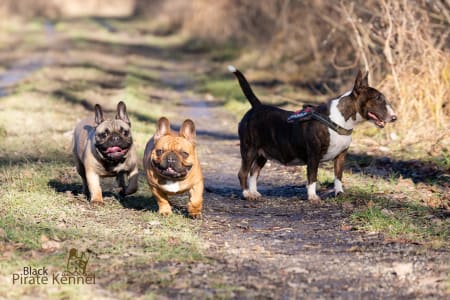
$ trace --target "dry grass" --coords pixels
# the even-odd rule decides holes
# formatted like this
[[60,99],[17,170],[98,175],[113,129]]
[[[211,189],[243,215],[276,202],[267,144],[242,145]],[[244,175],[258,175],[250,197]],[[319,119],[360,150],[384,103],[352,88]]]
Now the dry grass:
[[[332,2],[323,0],[307,1],[276,0],[272,1],[232,0],[207,1],[201,0],[186,1],[178,0],[134,0],[109,2],[106,10],[104,1],[85,1],[82,7],[69,1],[3,1],[0,5],[0,15],[37,16],[104,15],[117,16],[113,10],[122,10],[124,15],[134,12],[148,20],[148,29],[162,35],[180,32],[194,40],[199,40],[210,44],[231,45],[246,48],[239,60],[238,64],[271,71],[273,77],[289,83],[318,87],[320,91],[333,96],[351,83],[358,67],[370,70],[372,84],[380,88],[396,106],[399,119],[393,130],[402,142],[400,147],[404,149],[425,138],[432,147],[424,150],[434,155],[440,155],[450,147],[450,142],[443,133],[449,131],[450,65],[449,41],[450,37],[449,26],[450,22],[449,5],[447,1],[407,1],[381,0]],[[227,60],[235,59],[231,55]]]
[[[129,61],[115,58],[123,56],[112,51],[102,53],[102,48],[87,47],[75,39],[66,41],[67,48],[52,49],[52,65],[29,71],[27,76],[10,89],[11,93],[1,98],[0,123],[0,299],[20,299],[29,297],[41,299],[108,299],[133,297],[124,289],[128,279],[136,273],[132,266],[145,264],[152,273],[152,280],[159,280],[163,273],[150,267],[159,262],[187,262],[203,260],[203,250],[198,232],[201,224],[186,218],[181,213],[169,218],[160,217],[155,210],[156,206],[144,177],[140,177],[139,192],[118,202],[115,180],[111,178],[102,180],[102,184],[106,205],[100,208],[91,207],[81,193],[81,181],[74,168],[70,152],[71,130],[80,119],[93,114],[89,108],[96,103],[101,103],[109,117],[120,99],[126,102],[133,128],[133,137],[141,158],[145,143],[154,131],[154,120],[163,114],[171,117],[162,104],[152,103],[149,99],[150,93],[158,93],[165,97],[167,93],[159,88],[160,77],[153,76],[163,66],[172,69],[177,67],[154,58],[145,58],[145,64],[136,57]],[[88,268],[98,276],[98,284],[89,286],[37,285],[11,285],[12,274],[21,272],[24,266],[48,267],[50,273],[64,270],[68,251],[74,247],[81,250],[94,249],[96,254]],[[29,35],[36,36],[36,41],[28,42],[28,52],[21,48],[17,50],[26,58],[45,45],[43,24]],[[81,22],[88,33],[95,31],[99,39],[106,39],[109,33],[98,31]],[[1,38],[4,46],[0,51],[3,55],[14,44],[14,40]],[[102,287],[114,279],[114,284],[107,290]],[[7,36],[12,36],[11,31],[2,27]],[[98,60],[97,52],[102,54],[103,60]],[[9,60],[0,55],[3,64]],[[75,30],[76,25],[71,24],[70,29]],[[17,64],[17,60],[13,60],[11,65]]]
[[421,150],[433,155],[446,155],[446,149],[450,147],[450,141],[444,133],[449,131],[450,64],[449,43],[449,29],[450,17],[446,2],[400,1],[342,1],[338,3],[319,0],[311,2],[303,2],[286,0],[266,1],[235,0],[229,1],[164,1],[140,0],[141,8],[145,2],[150,9],[153,3],[159,3],[160,13],[152,18],[153,24],[164,27],[166,32],[181,31],[193,38],[217,44],[228,44],[232,42],[247,49],[237,63],[255,68],[269,69],[273,76],[286,82],[317,86],[333,95],[350,85],[358,68],[370,70],[371,84],[381,89],[393,103],[399,116],[399,120],[392,130],[387,130],[386,139],[393,137],[403,150],[423,140],[432,147],[425,146]]
[[3,0],[0,4],[0,16],[5,17],[16,16],[14,17],[28,18],[36,16],[43,16],[52,18],[67,17],[99,16],[118,17],[123,17],[130,16],[134,11],[136,4],[136,0],[88,0],[78,1],[56,0],[23,0],[19,1],[7,0]]
[[366,69],[372,70],[377,65],[375,76],[377,82],[381,81],[379,86],[396,106],[399,117],[399,121],[395,128],[401,135],[403,147],[407,147],[420,141],[427,140],[429,148],[424,148],[430,153],[436,155],[442,154],[450,145],[447,133],[449,129],[450,65],[450,55],[446,46],[450,32],[442,25],[449,22],[448,16],[443,9],[440,14],[436,15],[434,10],[441,8],[439,3],[435,3],[436,7],[430,7],[418,5],[409,1],[395,1],[385,0],[380,2],[381,15],[373,17],[374,23],[372,27],[356,18],[354,5],[341,6],[342,11],[352,26],[355,44],[354,46],[358,51]]
[[[0,61],[6,69],[19,62],[20,56],[39,55],[41,48],[51,52],[52,63],[32,72],[11,89],[11,94],[1,98],[0,121],[0,298],[12,299],[27,298],[58,299],[107,299],[116,298],[151,299],[186,291],[186,285],[195,282],[203,293],[199,297],[232,298],[234,291],[251,292],[246,281],[235,285],[231,278],[240,278],[237,274],[223,268],[223,257],[211,256],[210,244],[235,257],[238,249],[209,243],[208,224],[188,219],[177,213],[167,219],[159,216],[144,177],[140,178],[140,190],[121,204],[116,198],[116,185],[112,179],[104,181],[106,207],[91,207],[80,193],[82,184],[70,157],[70,132],[77,120],[93,113],[88,108],[100,102],[110,114],[119,100],[126,100],[133,127],[133,135],[141,157],[145,143],[154,130],[155,120],[163,114],[172,119],[178,111],[180,93],[175,90],[177,86],[168,77],[185,73],[186,78],[198,79],[197,61],[189,60],[189,67],[170,56],[162,56],[175,47],[173,39],[127,34],[136,30],[110,33],[85,21],[57,24],[58,34],[63,37],[64,44],[46,45],[44,24],[40,23],[4,29],[0,38],[2,45]],[[439,215],[447,190],[431,183],[417,185],[410,179],[399,178],[383,165],[377,167],[376,163],[356,161],[359,173],[345,175],[346,184],[350,187],[347,196],[336,200],[349,209],[357,210],[352,224],[364,230],[382,232],[397,239],[404,239],[439,248],[448,248],[448,220]],[[88,268],[96,273],[98,283],[94,286],[41,286],[23,285],[11,287],[11,274],[20,271],[25,265],[48,266],[51,271],[61,271],[65,265],[68,250],[73,247],[80,249],[91,249],[97,254]],[[241,94],[234,79],[217,82],[208,80],[207,90],[215,90],[222,100],[227,97],[236,98]],[[220,204],[208,221],[233,211],[226,204]],[[320,175],[320,182],[332,182],[332,172],[327,167]],[[225,222],[219,229],[212,227],[211,233],[229,230],[229,223]],[[263,90],[257,93],[272,100],[278,97]],[[18,49],[15,35],[23,39]],[[248,248],[249,255],[255,256],[255,249]],[[132,52],[147,47],[149,52]],[[187,90],[184,95],[199,97]],[[240,233],[241,227],[230,227]],[[372,160],[370,155],[359,160]],[[11,51],[18,57],[11,60]],[[217,199],[209,192],[210,200]],[[48,248],[49,240],[55,248]],[[156,47],[160,47],[160,51],[152,51]]]

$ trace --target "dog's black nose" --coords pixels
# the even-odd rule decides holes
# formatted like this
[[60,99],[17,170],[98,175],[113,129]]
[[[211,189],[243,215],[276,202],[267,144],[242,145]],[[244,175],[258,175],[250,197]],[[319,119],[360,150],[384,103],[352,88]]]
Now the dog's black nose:
[[166,159],[167,163],[172,164],[177,162],[177,159],[176,154],[172,153],[170,153],[168,154]]

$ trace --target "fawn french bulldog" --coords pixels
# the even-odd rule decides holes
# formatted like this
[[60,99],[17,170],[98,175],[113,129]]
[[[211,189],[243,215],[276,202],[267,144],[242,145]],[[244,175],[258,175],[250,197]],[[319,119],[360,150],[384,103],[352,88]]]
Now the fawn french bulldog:
[[190,195],[190,200],[188,206],[188,212],[191,217],[196,218],[201,217],[204,185],[202,173],[195,149],[196,137],[196,132],[194,122],[188,119],[184,121],[178,133],[172,131],[170,127],[170,123],[167,118],[163,117],[158,120],[156,133],[148,142],[145,149],[143,163],[148,183],[157,201],[159,208],[159,214],[168,215],[172,213],[171,205],[168,200],[169,195],[180,194],[188,191]]

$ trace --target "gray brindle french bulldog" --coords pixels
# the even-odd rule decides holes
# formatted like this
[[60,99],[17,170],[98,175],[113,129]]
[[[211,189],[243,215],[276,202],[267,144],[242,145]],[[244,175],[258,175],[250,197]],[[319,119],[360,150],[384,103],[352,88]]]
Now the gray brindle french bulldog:
[[[103,112],[101,106],[97,104],[95,106],[95,116],[89,117],[79,122],[74,130],[73,143],[73,155],[77,171],[81,177],[83,182],[83,192],[94,204],[103,204],[102,192],[100,182],[100,177],[116,177],[118,184],[121,188],[120,194],[124,196],[132,194],[136,192],[138,187],[138,172],[136,151],[131,133],[131,124],[126,109],[126,105],[122,101],[117,104],[117,112],[115,118],[111,119],[104,119]],[[125,184],[128,178],[128,185]]]

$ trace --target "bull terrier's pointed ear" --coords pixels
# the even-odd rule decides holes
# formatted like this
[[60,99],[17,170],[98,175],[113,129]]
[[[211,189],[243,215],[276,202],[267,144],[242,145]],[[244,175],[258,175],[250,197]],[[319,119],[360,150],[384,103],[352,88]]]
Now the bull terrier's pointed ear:
[[98,104],[96,104],[95,107],[95,123],[98,125],[104,121],[103,112],[101,106]]
[[184,121],[180,129],[180,131],[179,135],[185,138],[190,142],[193,144],[195,144],[196,140],[196,132],[195,125],[193,121],[189,119],[188,119]]
[[368,87],[368,73],[367,71],[363,77],[361,70],[358,70],[358,73],[355,80],[354,89],[356,91],[363,89]]
[[170,124],[169,120],[165,117],[162,117],[158,120],[157,127],[154,137],[154,139],[155,141],[166,135],[171,133]]
[[369,73],[370,72],[366,71],[363,77],[362,82],[363,86],[365,87],[369,87],[368,79]]
[[116,119],[119,119],[125,122],[129,125],[131,125],[127,112],[125,103],[122,101],[120,101],[117,106],[117,110]]

